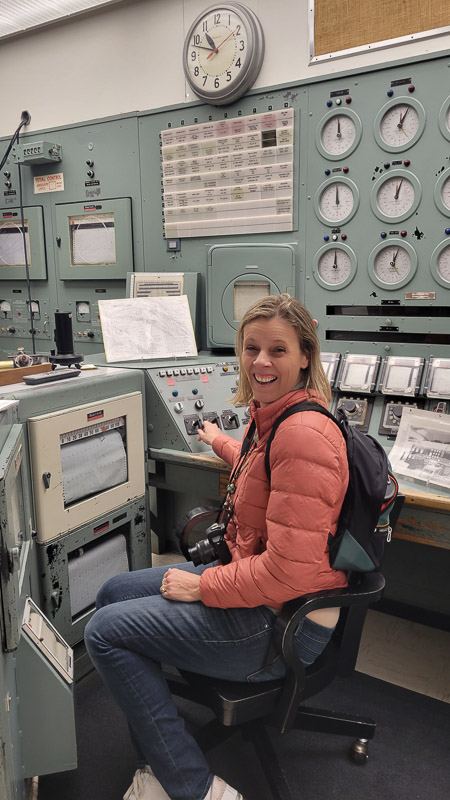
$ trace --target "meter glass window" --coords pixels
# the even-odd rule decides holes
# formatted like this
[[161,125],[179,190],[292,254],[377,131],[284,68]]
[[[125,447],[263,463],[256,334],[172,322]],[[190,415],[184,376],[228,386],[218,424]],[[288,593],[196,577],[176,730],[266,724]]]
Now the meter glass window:
[[233,319],[238,322],[242,319],[244,314],[252,303],[257,300],[270,295],[270,282],[258,280],[237,280],[234,285],[233,300]]
[[[22,225],[14,221],[5,221],[0,224],[0,267],[21,267],[25,266],[25,251]],[[29,231],[28,220],[24,220],[24,226],[26,238],[27,254],[27,260],[30,267],[31,265]]]
[[60,435],[61,460],[64,502],[64,508],[108,490],[129,480],[126,449],[126,429],[125,418],[121,417],[100,422],[77,430],[73,430]]
[[342,375],[340,382],[340,390],[370,392],[374,389],[380,358],[376,356],[368,356],[346,355]]
[[338,366],[339,365],[340,355],[339,353],[321,353],[321,363],[325,373],[326,377],[329,382],[331,387],[335,386],[334,385]]
[[429,371],[428,388],[426,392],[427,396],[441,398],[450,398],[450,359],[431,359],[430,362]]
[[422,358],[406,358],[401,359],[393,357],[386,359],[385,376],[383,380],[381,389],[384,394],[391,394],[414,395],[418,393],[424,362]]
[[69,218],[70,250],[71,266],[98,265],[116,265],[116,246],[114,212],[109,213],[75,216]]

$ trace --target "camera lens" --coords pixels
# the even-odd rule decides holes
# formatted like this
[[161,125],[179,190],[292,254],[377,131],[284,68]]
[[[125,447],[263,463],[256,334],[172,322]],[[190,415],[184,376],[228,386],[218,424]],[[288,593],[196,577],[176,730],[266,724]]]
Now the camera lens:
[[189,555],[191,560],[195,566],[202,564],[209,564],[216,558],[213,545],[209,541],[208,539],[204,539],[188,550]]

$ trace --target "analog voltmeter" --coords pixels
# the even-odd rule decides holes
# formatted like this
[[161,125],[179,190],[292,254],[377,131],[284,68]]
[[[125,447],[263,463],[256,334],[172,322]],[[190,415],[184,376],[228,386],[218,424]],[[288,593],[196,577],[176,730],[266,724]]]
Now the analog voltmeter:
[[345,354],[342,369],[339,381],[339,387],[341,391],[347,391],[369,393],[374,390],[377,378],[381,357],[373,355]]
[[434,197],[437,208],[446,216],[450,216],[450,167],[441,174],[436,183],[434,191]]
[[392,239],[389,243],[383,242],[376,246],[369,255],[368,264],[369,274],[372,280],[379,286],[386,289],[397,289],[407,284],[412,278],[416,271],[418,260],[416,252],[412,246],[402,240]]
[[425,126],[425,111],[422,104],[410,97],[395,98],[384,105],[377,114],[375,121],[374,135],[379,145],[385,150],[393,153],[407,149],[417,142],[422,134]]
[[321,352],[320,356],[321,364],[331,388],[333,388],[335,383],[337,372],[339,366],[340,358],[340,353],[331,353]]
[[418,394],[424,366],[424,358],[418,357],[402,357],[390,356],[385,359],[383,366],[379,387],[379,390],[384,394],[392,394],[408,396],[414,396]]
[[359,202],[359,193],[356,184],[349,180],[343,177],[334,177],[323,183],[317,190],[314,203],[316,213],[320,221],[326,224],[332,226],[346,222],[350,220],[356,212]]
[[356,256],[351,248],[343,244],[337,245],[326,245],[317,252],[314,258],[312,267],[314,276],[317,282],[326,289],[332,290],[341,289],[347,286],[351,281],[356,273],[357,261]]
[[351,154],[356,148],[361,138],[362,132],[362,125],[360,119],[356,113],[350,110],[338,110],[334,109],[324,116],[317,127],[316,134],[316,146],[320,153],[325,157],[331,160],[338,160]]
[[430,261],[430,270],[435,280],[442,286],[446,288],[450,288],[450,242],[445,240],[436,247],[431,256]]
[[424,392],[427,397],[443,399],[450,399],[450,358],[430,358],[425,381]]
[[419,205],[421,194],[421,185],[416,176],[404,170],[397,170],[396,172],[381,176],[373,185],[371,196],[371,206],[374,213],[379,219],[389,222],[398,222],[404,220],[413,214]]

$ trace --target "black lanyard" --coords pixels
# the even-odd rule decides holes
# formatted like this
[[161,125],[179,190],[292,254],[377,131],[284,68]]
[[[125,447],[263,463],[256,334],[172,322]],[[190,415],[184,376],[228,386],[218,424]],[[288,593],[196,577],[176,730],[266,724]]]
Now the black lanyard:
[[239,459],[232,471],[227,486],[225,498],[222,502],[217,520],[222,517],[221,521],[227,526],[233,516],[234,506],[232,499],[236,491],[236,482],[250,456],[252,447],[254,443],[254,437],[256,425],[253,419],[247,433],[242,443]]

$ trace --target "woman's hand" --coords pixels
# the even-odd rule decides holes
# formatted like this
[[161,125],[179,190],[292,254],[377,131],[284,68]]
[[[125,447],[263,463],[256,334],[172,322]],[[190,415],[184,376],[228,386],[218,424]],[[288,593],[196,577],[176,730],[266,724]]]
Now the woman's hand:
[[211,422],[207,420],[203,420],[203,428],[198,430],[198,441],[201,441],[208,445],[212,445],[213,440],[220,432],[219,428],[216,424]]
[[160,592],[165,599],[174,600],[184,602],[191,602],[200,601],[199,585],[201,576],[175,568],[169,568],[163,577]]

